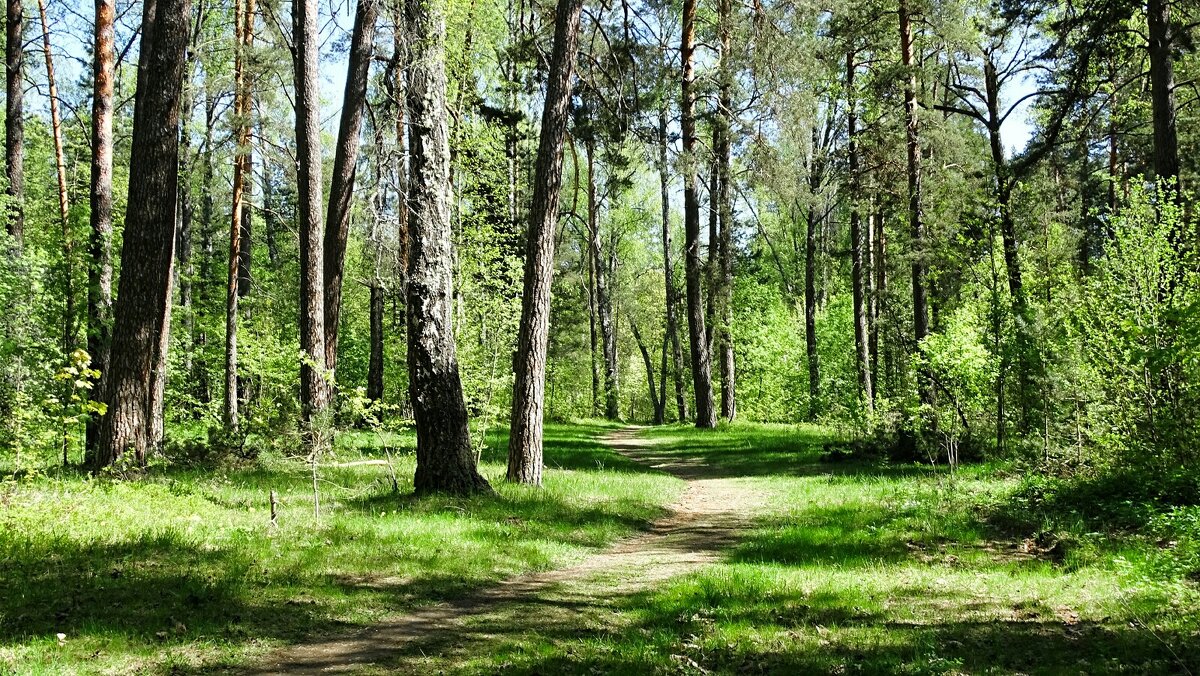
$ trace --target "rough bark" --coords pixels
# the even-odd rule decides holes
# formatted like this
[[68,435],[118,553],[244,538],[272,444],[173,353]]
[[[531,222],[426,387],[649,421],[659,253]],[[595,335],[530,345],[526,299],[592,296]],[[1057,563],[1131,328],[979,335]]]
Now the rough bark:
[[561,169],[577,47],[582,0],[559,0],[556,14],[554,42],[551,57],[535,170],[525,262],[522,309],[514,368],[515,375],[507,473],[508,481],[540,485],[542,472],[543,418],[552,275],[561,181]]
[[12,199],[7,221],[7,231],[13,237],[18,248],[23,245],[24,231],[24,109],[23,105],[24,79],[23,75],[24,19],[22,0],[7,0],[6,49],[6,111],[5,134],[6,174],[8,180],[7,193]]
[[325,369],[331,374],[335,373],[337,361],[338,337],[346,249],[359,146],[361,125],[366,102],[367,81],[372,54],[378,5],[377,0],[358,0],[347,68],[347,75],[333,167],[324,235],[324,312]]
[[733,305],[733,268],[732,233],[734,226],[732,203],[732,124],[733,110],[732,89],[734,77],[732,59],[733,6],[731,0],[720,0],[718,4],[720,41],[719,88],[717,124],[720,142],[717,148],[720,228],[718,240],[718,268],[716,272],[718,316],[717,344],[719,350],[720,394],[721,416],[731,422],[736,416],[736,379],[734,350],[732,337]]
[[1157,178],[1161,181],[1179,180],[1180,170],[1174,90],[1175,86],[1172,30],[1170,14],[1170,0],[1147,0],[1147,23],[1149,42],[1150,88],[1153,125],[1154,168]]
[[64,286],[63,292],[64,300],[61,346],[64,356],[69,355],[75,347],[75,318],[74,267],[73,238],[70,226],[68,187],[62,125],[59,107],[58,92],[53,61],[45,0],[38,0],[38,8],[42,37],[43,54],[46,70],[57,183],[57,193],[62,242],[63,263],[62,271]]
[[[913,52],[914,44],[908,0],[899,0],[899,25],[901,60],[906,73],[904,85],[904,107],[906,134],[906,167],[908,186],[907,192],[909,227],[914,251],[911,267],[914,338],[917,347],[929,335],[929,314],[925,264],[926,250],[924,220],[922,202],[921,151],[919,127],[916,72]],[[918,377],[919,396],[923,404],[933,404],[933,388],[931,379],[926,368],[922,370]]]
[[[114,40],[115,0],[95,0],[95,13],[91,139],[90,218],[87,311],[88,322],[87,349],[92,360],[91,367],[103,373],[107,371],[107,355],[110,343],[112,311],[112,234],[113,104],[115,68]],[[98,440],[99,418],[89,417],[85,434],[86,456],[93,458]],[[99,400],[99,391],[93,391],[93,399]]]
[[313,431],[313,423],[328,406],[329,390],[324,377],[325,359],[322,223],[322,170],[321,159],[318,78],[319,63],[317,53],[319,38],[317,27],[318,10],[316,0],[294,0],[293,5],[293,28],[296,126],[297,188],[296,216],[299,233],[300,265],[300,298],[299,309],[300,345],[303,355],[300,366],[302,421],[307,429],[307,442],[313,451],[319,441]]
[[870,255],[866,235],[863,229],[859,201],[862,190],[858,144],[857,96],[855,88],[855,77],[857,66],[854,53],[848,53],[846,59],[846,87],[848,99],[847,125],[848,135],[848,173],[850,208],[851,267],[856,363],[859,388],[863,403],[869,411],[873,410],[874,398],[871,365],[867,287],[867,262]]
[[817,228],[819,219],[817,211],[816,196],[823,177],[823,161],[817,157],[818,147],[818,132],[815,124],[812,131],[811,155],[809,160],[808,177],[810,200],[806,215],[805,266],[805,337],[809,384],[809,401],[808,416],[811,421],[815,420],[819,412],[821,399],[819,365],[819,356],[816,333],[816,312],[817,308],[816,277],[818,246]]
[[585,145],[588,171],[588,224],[590,257],[593,262],[596,314],[598,323],[603,366],[604,413],[607,420],[619,420],[619,416],[616,331],[613,319],[612,304],[608,286],[608,266],[605,262],[601,244],[601,235],[599,227],[599,206],[596,195],[596,179],[594,157],[594,142],[589,139]]
[[373,402],[382,402],[384,394],[384,323],[385,299],[387,291],[380,279],[374,279],[370,286],[370,349],[366,390],[366,397]]
[[99,384],[109,411],[101,421],[95,468],[108,466],[124,453],[131,453],[135,462],[141,465],[159,433],[156,428],[161,421],[160,374],[155,376],[164,356],[169,317],[175,239],[178,168],[178,128],[180,99],[190,15],[190,0],[148,0],[144,3],[130,168],[128,204],[121,255],[121,272],[114,309],[114,325],[108,372]]
[[411,169],[407,333],[410,392],[417,434],[417,461],[414,484],[417,493],[439,492],[465,494],[490,491],[490,485],[478,474],[471,444],[452,328],[452,266],[450,154],[446,101],[445,46],[446,23],[444,0],[420,0],[406,4],[405,17],[410,38],[407,102],[411,121]]
[[694,69],[696,0],[684,0],[681,45],[681,128],[683,140],[684,178],[685,269],[689,332],[697,428],[714,428],[716,424],[711,377],[711,365],[706,332],[702,284],[703,266],[700,255],[700,231],[697,177],[697,144],[695,109],[695,76]]
[[237,430],[239,423],[238,366],[238,344],[237,340],[239,299],[242,295],[240,282],[243,256],[244,213],[249,211],[245,203],[246,179],[251,172],[249,151],[250,121],[252,103],[247,61],[253,42],[255,0],[235,0],[235,97],[233,111],[233,124],[237,147],[233,160],[232,204],[230,222],[230,242],[227,272],[226,305],[225,372],[223,417],[226,428],[231,431]]
[[669,173],[668,157],[667,112],[665,105],[659,109],[658,130],[658,164],[662,218],[662,238],[664,261],[665,307],[667,338],[670,344],[677,413],[679,422],[687,421],[688,417],[686,390],[684,383],[684,362],[678,328],[677,307],[677,291],[674,280],[674,269],[670,220]]

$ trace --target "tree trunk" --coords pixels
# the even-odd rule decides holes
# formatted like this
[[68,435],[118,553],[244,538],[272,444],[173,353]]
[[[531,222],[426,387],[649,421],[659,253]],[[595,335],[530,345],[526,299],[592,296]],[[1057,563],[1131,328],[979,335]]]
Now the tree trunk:
[[411,170],[407,331],[410,392],[417,433],[417,462],[414,484],[417,493],[444,492],[456,495],[491,491],[488,482],[478,474],[471,445],[452,327],[452,242],[450,216],[451,187],[449,180],[450,155],[446,103],[445,45],[446,25],[444,0],[421,0],[405,4],[406,24],[410,38],[407,99],[411,122]]
[[685,269],[691,357],[697,428],[714,428],[716,424],[711,377],[711,367],[709,347],[707,342],[702,284],[703,266],[700,255],[700,232],[697,178],[697,144],[695,111],[694,70],[696,0],[684,0],[681,45],[681,128],[683,140],[684,180]]
[[848,171],[850,210],[851,267],[854,327],[857,371],[860,394],[868,411],[874,411],[874,390],[872,381],[867,292],[867,260],[870,255],[862,223],[859,202],[862,189],[859,163],[858,144],[857,93],[855,87],[855,77],[857,66],[855,55],[852,51],[846,55],[846,86],[848,101],[847,123],[848,137]]
[[24,123],[23,93],[24,89],[23,58],[24,54],[24,20],[22,0],[7,0],[6,50],[6,113],[5,130],[6,174],[8,179],[7,194],[12,198],[7,226],[8,233],[12,236],[18,249],[23,246],[24,230]]
[[1160,181],[1179,180],[1180,174],[1174,89],[1173,32],[1170,21],[1170,0],[1147,0],[1147,23],[1149,42],[1150,81],[1153,124],[1154,166],[1155,174]]
[[318,10],[316,0],[296,0],[292,3],[293,19],[297,175],[297,203],[296,208],[300,255],[300,297],[299,310],[300,346],[303,354],[300,367],[300,380],[302,420],[306,428],[307,445],[314,451],[319,450],[320,439],[314,433],[313,424],[323,413],[328,405],[329,391],[325,378],[324,282],[321,209],[322,203],[322,160],[320,140],[320,104],[318,88],[319,61],[317,53],[319,38],[317,27]]
[[816,332],[816,313],[817,307],[816,274],[818,247],[817,228],[819,221],[816,203],[816,194],[820,187],[823,171],[823,161],[816,157],[818,150],[818,132],[815,124],[812,131],[811,156],[809,162],[809,186],[810,200],[806,216],[805,269],[805,331],[806,353],[809,381],[809,420],[814,422],[820,411],[821,393],[819,367],[819,356]]
[[525,263],[521,318],[514,367],[515,376],[507,473],[508,481],[541,485],[544,394],[554,250],[561,182],[561,169],[577,47],[582,0],[560,0],[556,13],[554,41],[550,64],[535,171]]
[[588,173],[588,222],[590,255],[594,268],[596,312],[598,320],[603,366],[603,383],[605,410],[605,418],[609,420],[618,420],[620,416],[618,397],[616,333],[612,313],[612,305],[607,280],[608,265],[604,264],[599,227],[599,206],[596,196],[596,179],[594,157],[594,142],[590,138],[585,144]]
[[[919,344],[929,335],[929,312],[926,279],[925,259],[927,255],[923,217],[921,170],[921,152],[917,99],[916,95],[917,83],[914,58],[914,42],[908,0],[899,0],[899,23],[901,58],[906,74],[904,89],[905,124],[906,130],[906,165],[908,184],[908,212],[913,251],[911,270],[915,346],[919,351]],[[925,404],[933,404],[933,385],[928,369],[923,367],[918,376],[919,399]]]
[[[94,59],[93,63],[92,144],[90,190],[90,218],[88,284],[88,324],[87,349],[91,358],[91,367],[103,373],[107,371],[107,355],[110,343],[112,312],[112,234],[113,102],[115,70],[114,41],[115,0],[95,0]],[[85,434],[86,455],[89,459],[94,458],[98,440],[99,417],[89,416]],[[100,392],[94,391],[91,396],[98,402]]]
[[63,252],[64,305],[61,347],[64,355],[67,359],[75,346],[75,311],[73,238],[70,223],[67,178],[62,126],[59,108],[58,93],[52,55],[45,0],[37,0],[42,36],[42,44],[46,70],[57,183],[57,193]]
[[118,293],[114,306],[114,326],[108,373],[103,376],[100,385],[108,410],[101,423],[95,469],[110,465],[125,452],[132,452],[135,463],[142,464],[158,433],[162,401],[157,395],[161,374],[155,376],[164,355],[168,327],[175,239],[178,171],[178,130],[180,98],[190,17],[190,0],[148,0],[144,3],[130,167],[128,209],[125,222]]
[[367,81],[372,54],[378,5],[377,0],[358,0],[347,68],[347,75],[333,167],[333,172],[324,235],[324,312],[325,369],[334,375],[337,362],[338,337],[346,246],[349,231],[351,204],[354,188],[361,124],[366,101]]
[[870,281],[869,306],[869,346],[873,391],[877,398],[880,394],[882,378],[880,366],[879,343],[880,321],[886,288],[886,271],[884,221],[884,208],[881,203],[873,212],[868,226],[867,247],[871,259],[868,274]]
[[732,65],[732,0],[720,0],[718,4],[720,40],[721,44],[719,72],[720,86],[717,115],[720,143],[717,148],[720,230],[718,241],[717,302],[719,309],[717,340],[720,352],[719,367],[721,382],[721,416],[731,422],[736,416],[736,389],[734,352],[731,333],[733,314],[732,300],[733,282],[733,268],[732,233],[734,226],[732,203],[732,88],[734,75]]
[[684,382],[684,370],[683,355],[678,330],[677,307],[677,292],[674,281],[674,264],[672,260],[672,242],[670,222],[669,171],[668,160],[667,111],[665,104],[659,109],[658,132],[659,149],[658,163],[662,220],[662,237],[664,261],[665,305],[667,339],[670,343],[678,420],[682,422],[688,419],[687,397]]
[[233,125],[237,146],[233,161],[232,205],[230,223],[230,245],[227,271],[224,404],[223,411],[226,430],[236,431],[239,425],[238,362],[237,324],[239,300],[242,295],[240,287],[241,270],[243,255],[243,210],[249,211],[244,204],[246,179],[251,171],[249,151],[250,121],[252,102],[247,70],[247,62],[253,41],[255,0],[235,0],[234,16],[235,30],[235,97],[233,111]]
[[630,326],[643,359],[647,377],[648,390],[653,409],[654,424],[662,424],[664,409],[658,395],[658,391],[655,384],[653,364],[648,350],[636,323],[631,320]]
[[383,401],[384,391],[384,354],[383,337],[384,302],[387,291],[382,282],[378,277],[370,284],[370,350],[366,391],[366,396],[371,402],[378,403]]

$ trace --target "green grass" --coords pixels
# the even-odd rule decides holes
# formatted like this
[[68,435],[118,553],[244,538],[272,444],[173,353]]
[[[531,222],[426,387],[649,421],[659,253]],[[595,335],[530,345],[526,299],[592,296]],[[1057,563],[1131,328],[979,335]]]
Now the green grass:
[[[605,425],[547,426],[545,488],[538,490],[503,483],[505,436],[490,436],[481,471],[494,482],[498,496],[464,499],[411,496],[413,436],[346,433],[339,441],[338,462],[382,457],[381,444],[393,448],[400,492],[393,492],[386,466],[326,467],[320,473],[321,517],[313,517],[312,477],[303,462],[268,456],[251,463],[182,469],[156,468],[137,481],[96,480],[67,472],[0,481],[0,673],[25,673],[165,671],[242,663],[278,645],[300,641],[306,636],[347,630],[420,605],[464,594],[519,573],[562,566],[639,529],[660,515],[681,490],[682,482],[644,469],[598,445]],[[269,526],[268,494],[273,488],[280,497],[279,526]]]
[[[1158,555],[1156,545],[1133,535],[1079,533],[1070,547],[997,527],[992,518],[1020,483],[996,466],[967,467],[955,476],[924,466],[819,462],[824,431],[810,426],[734,425],[710,433],[679,427],[651,429],[645,432],[678,455],[704,459],[714,476],[735,477],[771,495],[771,506],[758,527],[720,563],[634,596],[596,601],[590,630],[527,631],[449,669],[466,673],[776,673],[921,673],[1200,673],[1200,601],[1193,583],[1154,576],[1148,563]],[[507,619],[519,628],[519,616]]]

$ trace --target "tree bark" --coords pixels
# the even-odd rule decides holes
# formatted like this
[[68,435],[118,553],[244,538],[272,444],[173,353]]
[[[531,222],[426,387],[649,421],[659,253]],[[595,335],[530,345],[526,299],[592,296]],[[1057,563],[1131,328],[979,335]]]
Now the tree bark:
[[514,367],[515,375],[507,473],[508,481],[540,485],[543,461],[543,415],[554,249],[561,184],[561,167],[575,65],[582,0],[559,0],[556,14],[554,42],[551,57],[535,171],[525,263],[521,318]]
[[235,98],[233,110],[233,125],[237,146],[233,161],[232,205],[230,223],[230,243],[227,273],[226,304],[225,373],[223,418],[226,430],[237,431],[239,424],[238,368],[238,344],[237,340],[239,299],[242,295],[240,282],[243,253],[243,210],[248,211],[245,204],[246,177],[251,173],[249,150],[250,120],[252,103],[246,63],[253,43],[255,0],[235,0],[234,16],[235,28]]
[[69,205],[66,165],[62,126],[59,110],[58,92],[53,62],[45,0],[37,0],[42,36],[42,44],[47,78],[52,137],[55,156],[58,201],[63,253],[64,306],[61,345],[64,356],[68,358],[75,345],[75,328],[76,316],[74,285],[73,237],[70,226]]
[[718,190],[717,201],[719,206],[720,228],[718,239],[718,268],[715,273],[718,316],[717,344],[720,352],[719,359],[721,416],[731,422],[736,416],[736,389],[734,352],[731,332],[733,315],[732,301],[733,281],[732,233],[734,226],[732,203],[732,88],[734,76],[732,62],[732,0],[720,0],[718,4],[720,41],[719,86],[717,121],[719,141],[717,148]]
[[346,247],[349,231],[351,204],[354,189],[361,124],[366,102],[367,81],[372,55],[378,4],[377,0],[358,0],[347,68],[347,75],[337,141],[324,235],[324,312],[325,369],[334,375],[337,363],[338,339]]
[[852,51],[846,55],[846,86],[848,101],[847,123],[848,137],[848,171],[850,210],[851,267],[854,327],[858,383],[862,400],[868,411],[874,411],[874,390],[872,380],[868,310],[867,305],[867,278],[866,262],[870,255],[862,225],[859,200],[862,191],[858,145],[857,95],[855,87],[855,77],[857,66],[855,55]]
[[296,0],[292,3],[293,19],[297,176],[297,221],[299,233],[300,265],[300,298],[299,309],[300,345],[303,355],[300,366],[300,380],[302,420],[306,428],[306,442],[312,451],[319,450],[320,439],[314,433],[313,424],[328,407],[329,391],[324,375],[326,362],[324,320],[325,316],[323,287],[324,281],[321,210],[322,202],[322,166],[320,136],[318,77],[319,64],[317,52],[319,37],[317,26],[317,0]]
[[819,356],[816,332],[816,312],[817,308],[816,277],[818,246],[817,228],[819,219],[817,211],[816,196],[823,178],[823,160],[817,157],[819,140],[817,127],[813,125],[808,173],[810,199],[806,216],[805,265],[805,333],[806,353],[809,381],[809,420],[814,422],[820,411],[821,393],[819,367]]
[[1154,168],[1157,178],[1161,181],[1180,180],[1180,170],[1174,90],[1175,84],[1174,74],[1173,39],[1170,15],[1170,0],[1147,0],[1147,26],[1148,30],[1151,97],[1153,125]]
[[23,246],[24,232],[24,114],[23,101],[24,85],[23,68],[24,46],[24,20],[22,0],[7,0],[6,52],[6,114],[5,131],[6,175],[8,179],[7,194],[12,198],[7,223],[8,234],[12,236],[18,249]]
[[108,410],[101,422],[95,468],[101,470],[129,451],[139,466],[158,435],[162,401],[158,394],[162,374],[156,374],[164,355],[169,320],[177,209],[179,108],[190,17],[190,0],[147,0],[144,4],[131,156],[128,204],[121,255],[121,272],[114,309],[114,329],[108,369],[100,384]]
[[489,483],[478,474],[471,445],[452,327],[452,263],[450,156],[446,102],[445,44],[446,24],[444,0],[420,0],[406,3],[405,16],[410,38],[407,99],[411,122],[411,173],[407,331],[410,389],[417,434],[417,462],[414,484],[417,493],[443,492],[459,495],[491,491]]
[[706,326],[702,285],[703,265],[700,255],[700,232],[697,178],[697,138],[695,112],[694,69],[696,0],[684,0],[681,45],[681,128],[683,140],[684,180],[685,270],[690,343],[697,428],[714,428],[716,424],[711,377],[711,365]]
[[[87,311],[88,323],[87,349],[91,358],[91,367],[103,373],[107,371],[107,355],[110,343],[112,312],[112,234],[113,106],[115,67],[114,42],[115,0],[95,0],[95,14],[91,135],[90,219]],[[89,459],[94,458],[98,440],[99,417],[89,416],[85,434],[85,453]],[[92,398],[99,402],[99,391],[93,391]]]
[[593,263],[596,312],[598,321],[603,367],[603,383],[605,410],[605,419],[618,420],[620,416],[618,399],[617,350],[615,330],[612,313],[612,305],[607,280],[608,265],[604,262],[599,225],[599,206],[596,196],[595,152],[593,140],[588,139],[585,145],[588,174],[588,224],[590,257]]
[[672,258],[672,242],[670,221],[669,172],[668,159],[667,112],[665,104],[659,109],[658,130],[659,151],[658,163],[662,217],[662,237],[664,261],[665,307],[667,336],[670,343],[678,421],[682,422],[688,419],[687,397],[684,382],[684,363],[678,328],[677,307],[677,292],[674,281],[674,264]]

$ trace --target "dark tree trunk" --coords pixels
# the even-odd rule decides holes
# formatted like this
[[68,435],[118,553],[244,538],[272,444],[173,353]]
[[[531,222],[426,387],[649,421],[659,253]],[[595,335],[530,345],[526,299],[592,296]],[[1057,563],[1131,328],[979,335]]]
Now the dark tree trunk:
[[237,145],[233,161],[232,205],[230,223],[230,245],[227,271],[226,306],[225,369],[223,419],[227,430],[236,431],[239,425],[238,368],[238,309],[242,291],[241,274],[244,255],[249,253],[249,242],[242,239],[245,234],[244,215],[249,213],[246,203],[246,180],[252,170],[249,153],[250,121],[252,102],[247,70],[247,62],[253,39],[255,0],[236,0],[234,13],[235,31],[235,98],[233,110],[235,136]]
[[609,420],[619,420],[619,416],[616,331],[613,320],[612,304],[607,281],[608,266],[605,262],[601,246],[601,237],[599,229],[599,206],[596,196],[596,182],[593,141],[589,139],[585,145],[588,171],[588,224],[590,257],[593,262],[595,286],[595,300],[603,362],[603,379],[605,418]]
[[662,219],[662,237],[664,260],[665,306],[667,338],[670,343],[678,420],[682,422],[688,420],[688,412],[686,390],[684,383],[684,363],[678,328],[677,307],[677,291],[674,281],[674,269],[670,220],[669,178],[667,122],[667,111],[665,105],[659,111],[658,141],[659,145],[658,168],[659,172]]
[[324,312],[325,369],[331,374],[335,372],[337,361],[338,337],[346,246],[349,230],[351,201],[353,196],[361,124],[366,101],[367,80],[371,61],[378,4],[377,0],[358,0],[347,68],[347,75],[333,167],[333,172],[324,235]]
[[869,411],[873,410],[874,392],[872,379],[869,329],[867,275],[866,264],[870,254],[862,224],[859,201],[862,190],[859,162],[858,145],[857,95],[855,88],[855,77],[857,66],[854,53],[848,53],[846,60],[846,85],[848,100],[847,124],[848,134],[848,172],[850,208],[851,268],[853,302],[853,311],[858,383],[862,400]]
[[731,422],[736,416],[736,381],[734,351],[731,331],[733,316],[732,292],[733,288],[733,268],[732,233],[734,226],[732,203],[732,87],[733,83],[732,50],[733,12],[731,0],[720,0],[718,4],[721,51],[719,73],[720,85],[717,121],[720,142],[716,148],[718,167],[718,196],[720,231],[718,240],[717,301],[719,309],[717,339],[719,358],[721,416]]
[[[906,137],[906,163],[908,183],[908,216],[913,249],[911,272],[915,346],[919,346],[929,333],[929,310],[926,283],[926,272],[925,259],[927,255],[923,217],[921,170],[921,152],[917,98],[916,91],[917,85],[914,56],[914,42],[908,0],[899,0],[899,24],[901,59],[905,71],[904,98]],[[922,368],[918,376],[919,399],[925,404],[933,404],[933,385],[928,369]]]
[[382,402],[384,394],[384,366],[383,331],[386,289],[379,279],[374,279],[370,287],[370,350],[366,390],[366,395],[369,400],[376,403]]
[[445,44],[446,22],[444,13],[427,0],[406,3],[406,24],[410,38],[407,100],[411,123],[411,168],[407,329],[409,385],[417,433],[417,462],[414,484],[417,493],[444,492],[456,495],[491,491],[489,484],[477,471],[471,444],[452,328],[452,238],[450,218],[451,187],[449,180],[450,155],[446,103]]
[[190,17],[190,0],[148,0],[144,3],[130,168],[128,205],[121,256],[121,274],[114,309],[114,326],[108,373],[103,376],[100,385],[108,410],[100,425],[96,470],[108,466],[125,452],[131,452],[135,463],[144,464],[147,452],[160,436],[163,373],[156,373],[164,360],[170,306],[177,209],[179,108]]
[[659,397],[655,382],[653,365],[651,357],[636,323],[631,320],[630,326],[643,359],[647,377],[648,390],[653,409],[654,424],[662,424],[664,420],[664,406]]
[[589,316],[589,363],[591,374],[591,415],[598,417],[600,413],[601,388],[600,383],[599,354],[600,350],[599,345],[595,278],[597,264],[591,244],[590,223],[589,221],[589,234],[584,245],[586,249],[585,258],[587,269],[586,279]]
[[300,299],[299,308],[300,346],[303,353],[300,368],[300,381],[302,416],[306,429],[307,442],[315,451],[320,441],[313,432],[313,422],[328,406],[329,390],[325,378],[324,280],[321,212],[322,200],[322,166],[321,159],[318,78],[319,62],[317,53],[319,38],[317,27],[318,10],[316,0],[294,0],[293,5],[293,23],[297,168],[297,222],[299,233],[300,265]]
[[867,247],[871,259],[868,274],[870,280],[869,307],[869,346],[871,365],[872,381],[876,397],[880,396],[882,378],[880,370],[879,345],[880,322],[886,287],[886,269],[884,223],[884,208],[880,204],[873,212],[868,226]]
[[[88,318],[87,349],[91,359],[91,367],[103,373],[107,371],[107,354],[110,342],[112,311],[112,203],[114,50],[115,0],[95,0],[94,61],[93,59],[92,146],[90,191],[90,218],[88,284]],[[98,441],[99,417],[88,417],[85,435],[86,456],[94,459]],[[94,399],[99,400],[99,391],[92,393]]]
[[1172,27],[1170,21],[1170,0],[1147,0],[1147,22],[1149,42],[1150,82],[1153,125],[1154,165],[1155,174],[1160,181],[1179,180],[1180,174],[1174,89],[1175,88]]
[[23,245],[24,231],[24,115],[23,100],[24,84],[23,71],[24,41],[23,37],[24,21],[22,0],[7,0],[6,73],[6,116],[5,129],[6,173],[8,180],[7,193],[12,199],[7,225],[8,232],[14,239],[18,248]]
[[809,160],[808,177],[810,200],[806,216],[805,265],[805,331],[806,353],[809,381],[809,421],[815,420],[820,411],[821,395],[819,365],[819,356],[816,332],[816,313],[817,309],[816,274],[818,247],[818,235],[817,231],[819,220],[816,203],[816,195],[823,177],[823,160],[817,158],[819,136],[815,125],[812,131],[811,156]]
[[[214,132],[217,121],[217,97],[207,91],[204,104],[205,122],[202,148],[199,156],[202,160],[199,235],[199,273],[196,277],[194,293],[199,297],[199,303],[195,304],[193,314],[198,317],[205,313],[210,305],[212,285],[210,281],[216,277],[213,241],[214,185]],[[192,352],[199,357],[194,364],[194,375],[197,397],[201,403],[208,404],[212,399],[212,388],[205,347],[207,343],[207,330],[203,327],[205,323],[200,322],[201,328],[195,332]]]
[[694,64],[696,9],[696,0],[684,0],[681,45],[681,128],[683,140],[684,176],[685,271],[693,383],[696,402],[696,428],[715,428],[716,422],[712,389],[710,356],[705,319],[703,295],[703,265],[700,254],[700,238],[699,205],[696,169],[698,140],[696,134]]
[[561,169],[577,47],[582,0],[560,0],[556,13],[555,30],[535,171],[525,263],[522,310],[514,368],[515,375],[507,473],[508,481],[540,485],[543,465],[543,419],[545,380],[555,239],[561,186]]

